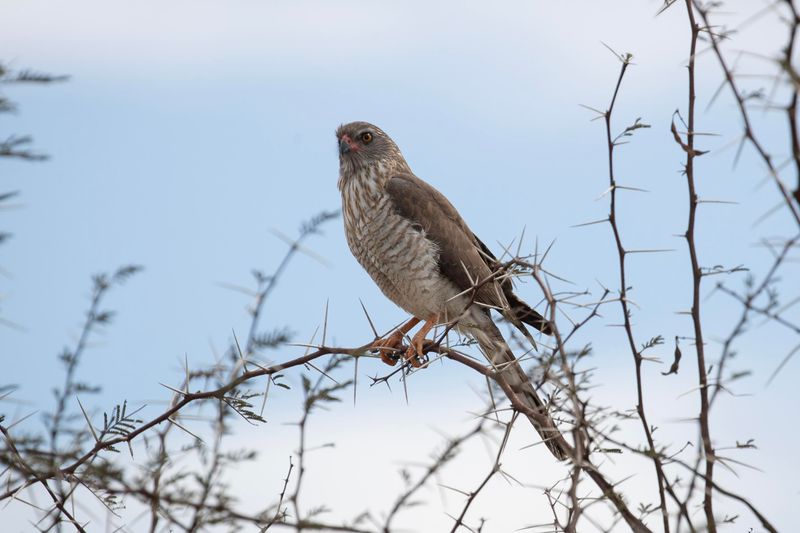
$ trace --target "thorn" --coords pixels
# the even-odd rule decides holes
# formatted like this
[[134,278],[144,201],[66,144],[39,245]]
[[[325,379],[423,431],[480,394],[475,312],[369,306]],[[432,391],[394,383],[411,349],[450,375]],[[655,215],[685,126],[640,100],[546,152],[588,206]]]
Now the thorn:
[[366,308],[362,300],[359,297],[359,301],[367,319],[371,329],[374,335],[375,339],[379,338],[379,337],[378,333]]
[[83,414],[88,426],[95,441],[98,444],[99,440],[91,422],[88,415],[85,410],[78,396],[76,394],[76,399],[79,404],[81,410]]
[[[244,354],[243,354],[237,337],[233,328],[232,332],[237,350],[244,372],[247,372],[246,360]],[[187,370],[188,368],[188,360],[187,362]],[[249,346],[248,349],[249,352]]]
[[321,341],[322,346],[326,346],[327,327],[328,317],[329,303],[329,299],[326,299],[323,328],[322,343]]

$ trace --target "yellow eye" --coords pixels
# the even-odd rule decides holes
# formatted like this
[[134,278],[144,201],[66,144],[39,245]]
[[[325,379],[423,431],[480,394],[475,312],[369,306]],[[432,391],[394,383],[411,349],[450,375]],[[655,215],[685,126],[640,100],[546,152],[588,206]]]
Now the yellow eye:
[[369,132],[365,132],[361,134],[361,139],[364,144],[369,144],[373,139],[373,135]]

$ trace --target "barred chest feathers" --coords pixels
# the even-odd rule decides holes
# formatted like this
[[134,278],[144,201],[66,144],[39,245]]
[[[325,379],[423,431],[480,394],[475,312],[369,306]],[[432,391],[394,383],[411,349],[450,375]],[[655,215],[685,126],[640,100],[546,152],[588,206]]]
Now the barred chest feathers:
[[398,214],[376,174],[385,174],[385,169],[367,168],[349,174],[348,179],[339,181],[343,202],[343,217],[347,242],[353,254],[386,296],[403,309],[418,318],[425,319],[434,314],[441,314],[457,306],[457,302],[448,300],[460,292],[456,286],[441,274],[438,264],[439,252],[435,244],[425,236],[424,229]]

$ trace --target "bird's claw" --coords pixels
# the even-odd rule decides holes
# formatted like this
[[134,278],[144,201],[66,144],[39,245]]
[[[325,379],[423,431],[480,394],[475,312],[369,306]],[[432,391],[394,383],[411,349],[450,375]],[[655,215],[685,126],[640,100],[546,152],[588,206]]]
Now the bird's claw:
[[395,366],[400,359],[402,353],[404,359],[414,368],[421,368],[427,361],[427,357],[425,356],[424,345],[432,341],[425,339],[412,341],[404,353],[402,351],[403,347],[403,335],[397,332],[384,339],[378,339],[370,345],[370,350],[373,351],[377,350],[382,361],[389,366]]
[[386,364],[390,366],[396,365],[400,358],[399,352],[402,348],[403,334],[399,331],[397,331],[384,339],[376,339],[370,346],[370,350],[378,350],[381,360]]
[[429,331],[434,327],[438,320],[438,315],[432,315],[427,317],[421,329],[415,334],[411,340],[411,344],[405,353],[405,357],[409,364],[415,368],[419,368],[428,362],[425,353],[425,343],[433,343],[425,338]]
[[380,350],[380,357],[382,362],[390,366],[395,366],[400,359],[399,355],[392,353],[392,351]]
[[408,348],[405,353],[405,358],[408,363],[415,368],[419,368],[428,362],[425,354],[424,345],[432,341],[422,338],[424,339],[414,339]]

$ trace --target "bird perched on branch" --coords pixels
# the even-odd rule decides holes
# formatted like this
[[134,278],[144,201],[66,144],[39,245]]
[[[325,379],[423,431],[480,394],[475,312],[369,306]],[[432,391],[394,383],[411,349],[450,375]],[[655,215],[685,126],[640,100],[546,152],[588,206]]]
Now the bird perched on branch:
[[378,339],[373,345],[387,364],[394,364],[398,359],[392,355],[401,347],[404,336],[421,321],[422,326],[412,339],[405,357],[415,368],[421,365],[426,336],[436,325],[454,322],[458,331],[475,339],[495,370],[503,375],[518,398],[540,415],[529,419],[556,458],[564,459],[566,455],[559,433],[534,389],[490,315],[490,308],[499,311],[529,338],[525,323],[546,334],[552,334],[552,324],[514,294],[511,281],[498,273],[499,263],[485,244],[476,237],[450,202],[438,191],[413,173],[396,144],[380,128],[365,122],[353,122],[339,127],[336,133],[339,146],[340,168],[338,187],[341,193],[346,238],[353,254],[388,298],[413,316],[410,320],[385,339]]

